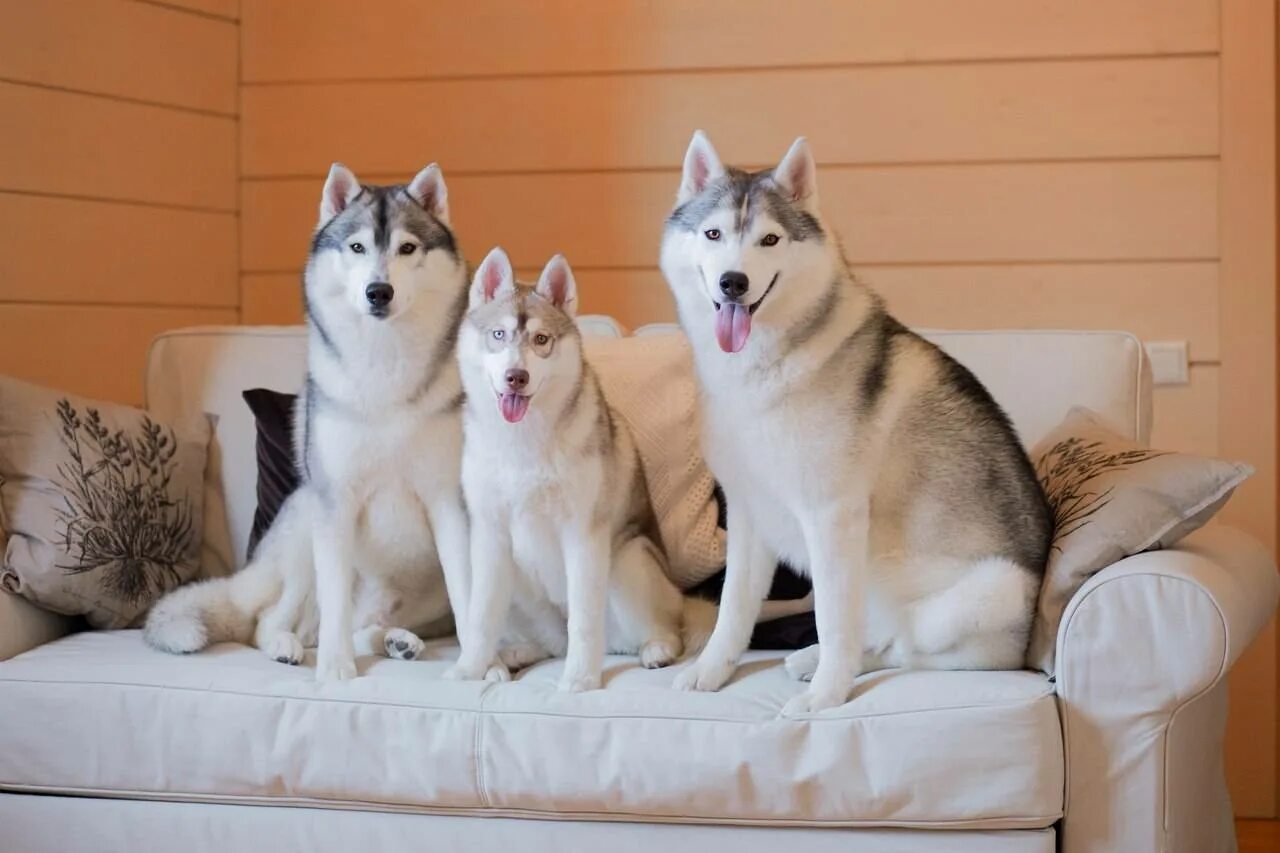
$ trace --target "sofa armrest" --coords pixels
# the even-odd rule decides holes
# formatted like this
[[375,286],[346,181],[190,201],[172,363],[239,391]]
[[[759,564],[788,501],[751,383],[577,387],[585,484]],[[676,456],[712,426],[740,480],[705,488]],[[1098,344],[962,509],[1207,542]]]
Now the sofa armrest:
[[1195,532],[1171,549],[1128,557],[1097,574],[1076,593],[1064,614],[1057,645],[1057,690],[1063,722],[1067,772],[1062,850],[1066,853],[1151,850],[1206,853],[1234,850],[1234,832],[1222,761],[1226,708],[1225,674],[1274,613],[1280,588],[1274,560],[1256,540],[1230,527],[1216,526]]
[[72,618],[52,613],[37,607],[18,595],[0,591],[0,661],[6,660],[30,649],[69,633],[74,629],[76,622]]

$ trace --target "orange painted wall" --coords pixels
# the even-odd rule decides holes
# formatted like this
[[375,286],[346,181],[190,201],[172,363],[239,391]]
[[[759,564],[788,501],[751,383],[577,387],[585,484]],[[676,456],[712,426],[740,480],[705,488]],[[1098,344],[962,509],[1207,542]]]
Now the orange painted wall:
[[0,108],[4,130],[0,146],[0,371],[93,396],[141,403],[143,358],[150,339],[160,331],[182,325],[238,322],[237,65],[239,31],[236,0],[198,0],[160,5],[123,0],[1,0],[0,9]]

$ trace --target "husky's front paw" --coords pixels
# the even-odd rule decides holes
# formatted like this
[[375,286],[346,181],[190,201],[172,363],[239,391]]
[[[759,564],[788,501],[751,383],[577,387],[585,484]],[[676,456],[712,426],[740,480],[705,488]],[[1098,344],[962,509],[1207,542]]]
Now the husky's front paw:
[[442,677],[447,680],[464,681],[484,680],[491,667],[476,664],[463,660],[459,660],[443,672]]
[[814,644],[793,652],[784,659],[784,667],[789,676],[795,680],[803,682],[811,682],[818,666],[820,653],[820,648],[818,644]]
[[301,663],[304,655],[304,649],[297,636],[289,632],[282,631],[272,635],[264,640],[260,648],[267,656],[278,662],[290,665],[297,665]]
[[780,717],[789,718],[819,712],[842,705],[847,701],[849,693],[847,688],[824,688],[811,684],[809,688],[786,702],[780,713]]
[[332,658],[317,661],[316,678],[318,682],[332,682],[350,680],[357,677],[357,669],[354,660],[349,658],[343,659]]
[[499,661],[489,666],[484,675],[484,681],[495,683],[508,682],[511,680],[511,673],[505,664]]
[[599,689],[601,685],[601,677],[600,673],[577,672],[566,669],[559,682],[558,689],[562,692],[576,693]]
[[674,689],[689,691],[718,691],[731,677],[737,665],[732,661],[723,659],[708,660],[704,654],[676,674],[673,684]]
[[424,642],[413,632],[400,628],[393,628],[386,631],[384,639],[384,646],[387,657],[400,660],[411,661],[417,658],[421,653],[425,646]]

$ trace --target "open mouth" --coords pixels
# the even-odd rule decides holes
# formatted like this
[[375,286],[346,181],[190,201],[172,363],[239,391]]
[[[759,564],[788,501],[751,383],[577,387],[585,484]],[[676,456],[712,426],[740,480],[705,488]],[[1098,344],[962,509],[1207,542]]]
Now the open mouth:
[[522,420],[527,412],[531,396],[514,392],[497,393],[499,409],[504,419],[509,423],[517,423]]
[[716,310],[715,330],[717,341],[725,353],[738,353],[744,348],[750,333],[751,325],[751,318],[772,290],[778,279],[779,273],[775,273],[769,285],[759,299],[749,305],[733,302],[722,303],[712,300]]

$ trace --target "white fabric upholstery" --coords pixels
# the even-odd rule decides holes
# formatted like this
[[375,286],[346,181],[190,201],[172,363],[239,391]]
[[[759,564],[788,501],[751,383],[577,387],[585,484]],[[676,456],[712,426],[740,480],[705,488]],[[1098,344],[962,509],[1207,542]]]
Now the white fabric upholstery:
[[[193,411],[207,411],[218,417],[205,506],[226,505],[226,518],[214,511],[206,512],[206,568],[214,574],[242,565],[255,505],[256,473],[253,420],[240,395],[246,388],[263,387],[292,392],[300,387],[305,370],[305,330],[301,327],[206,327],[175,331],[158,337],[147,362],[146,404],[161,417],[172,418]],[[1089,406],[1123,435],[1145,441],[1150,431],[1150,374],[1142,346],[1132,335],[1118,332],[951,332],[925,331],[926,335],[975,372],[1009,413],[1024,443],[1030,446],[1060,422],[1072,405]],[[610,318],[584,317],[582,321],[587,334],[617,336],[621,329]],[[677,327],[665,324],[638,329],[637,334],[673,333]]]
[[105,851],[181,851],[185,853],[227,853],[231,851],[271,851],[275,853],[355,853],[359,851],[428,851],[478,853],[565,853],[569,851],[607,851],[611,853],[773,853],[795,850],[807,853],[929,853],[1054,853],[1054,830],[938,830],[787,828],[537,820],[506,818],[373,813],[358,811],[172,802],[152,802],[24,795],[0,795],[0,844],[7,853],[101,853]]
[[0,664],[0,695],[5,697],[4,725],[0,729],[0,788],[43,792],[168,797],[410,810],[654,821],[1004,829],[1048,827],[1061,815],[1063,766],[1060,723],[1050,683],[1033,672],[885,672],[864,676],[852,702],[807,720],[778,720],[779,709],[804,686],[786,677],[776,653],[751,652],[737,678],[717,695],[671,690],[672,672],[644,670],[632,657],[607,660],[605,689],[574,696],[556,691],[562,661],[545,662],[508,684],[445,681],[439,677],[456,648],[436,643],[417,662],[361,659],[361,679],[319,686],[310,667],[286,667],[249,648],[226,644],[187,658],[147,648],[137,631],[74,634]]

